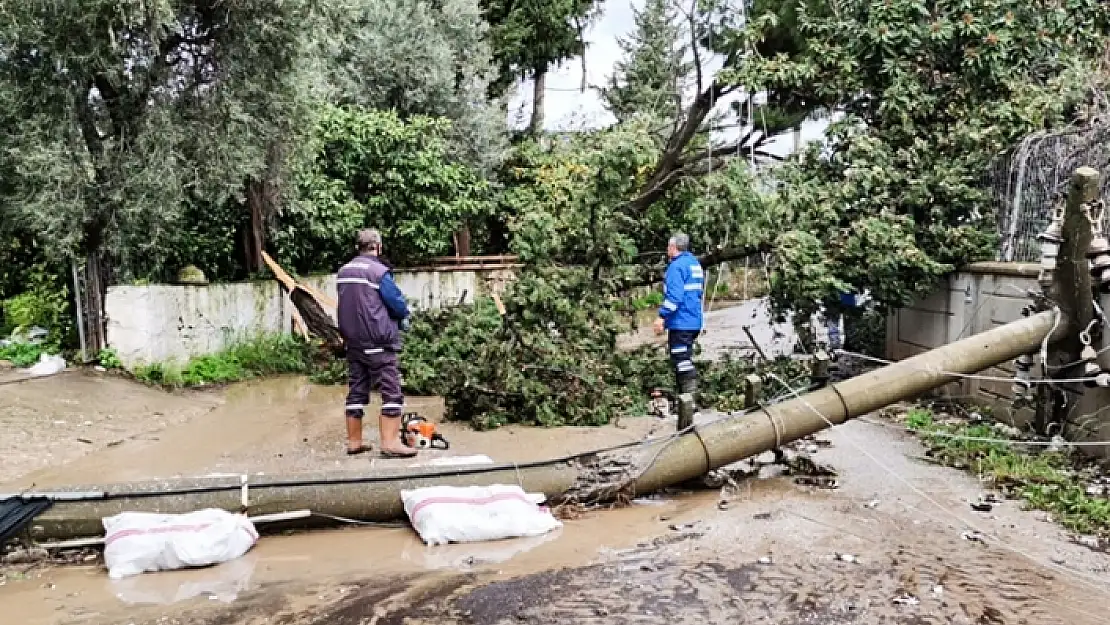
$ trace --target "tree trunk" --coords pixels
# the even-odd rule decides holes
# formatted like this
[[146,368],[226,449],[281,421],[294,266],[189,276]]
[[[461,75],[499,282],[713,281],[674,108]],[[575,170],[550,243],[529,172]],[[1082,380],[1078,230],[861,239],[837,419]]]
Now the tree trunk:
[[87,237],[83,283],[83,292],[75,293],[75,297],[82,297],[83,318],[78,318],[78,324],[83,322],[87,354],[93,357],[108,346],[106,331],[105,299],[108,282],[108,267],[103,253],[100,236],[91,232]]
[[456,256],[466,257],[471,255],[471,234],[469,224],[464,223],[456,233]]
[[250,216],[243,232],[244,260],[247,272],[253,274],[261,270],[263,263],[261,254],[264,246],[264,241],[266,190],[266,179],[248,181],[246,191],[247,209]]
[[547,66],[535,69],[534,77],[533,111],[529,128],[529,133],[534,136],[539,136],[543,132],[545,113],[545,104],[546,82]]
[[280,197],[279,187],[282,152],[282,146],[274,140],[267,148],[266,167],[259,177],[248,180],[246,184],[247,207],[249,218],[244,234],[244,259],[248,273],[258,273],[263,266],[262,252],[265,246],[265,236],[267,224],[277,210]]

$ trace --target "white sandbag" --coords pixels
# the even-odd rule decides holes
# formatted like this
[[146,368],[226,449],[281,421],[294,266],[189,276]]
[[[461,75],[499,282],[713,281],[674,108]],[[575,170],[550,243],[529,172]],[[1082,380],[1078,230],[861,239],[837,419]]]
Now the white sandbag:
[[259,538],[253,522],[245,516],[218,509],[206,509],[186,514],[164,514],[125,512],[102,520],[106,532],[104,558],[112,580],[146,572],[212,565],[240,557],[249,551]]
[[45,376],[54,375],[66,369],[66,361],[62,356],[58,355],[50,356],[44,353],[42,353],[38,362],[27,370],[31,376]]
[[546,508],[540,506],[545,500],[544,494],[528,494],[516,485],[494,485],[486,487],[435,486],[401,491],[404,508],[412,524],[424,542],[429,545],[486,541],[545,534],[563,525]]

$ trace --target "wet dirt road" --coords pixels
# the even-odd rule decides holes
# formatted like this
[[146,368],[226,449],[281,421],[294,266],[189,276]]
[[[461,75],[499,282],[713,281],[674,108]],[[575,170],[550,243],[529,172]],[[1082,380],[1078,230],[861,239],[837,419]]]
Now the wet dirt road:
[[[232,472],[294,472],[321,469],[365,468],[368,463],[383,467],[412,465],[412,460],[382,460],[373,454],[346,457],[342,407],[346,388],[314,385],[302,378],[278,378],[235,385],[223,392],[170,395],[119,379],[76,374],[52,380],[38,380],[0,389],[0,426],[8,426],[18,436],[0,440],[0,461],[6,469],[0,476],[0,492],[60,485],[113,482]],[[424,459],[484,453],[500,463],[554,457],[639,440],[665,427],[662,421],[640,417],[602,428],[537,429],[514,426],[483,433],[458,423],[439,424],[451,447],[449,451],[435,450],[422,453]],[[405,408],[437,421],[443,418],[443,402],[439,398],[407,398]],[[365,441],[377,445],[377,420],[365,419]],[[367,412],[373,416],[377,410],[372,403]]]
[[[968,475],[922,462],[918,443],[899,432],[857,421],[823,434],[833,445],[816,452],[813,459],[837,467],[839,490],[804,488],[767,466],[762,479],[750,478],[724,490],[669,494],[620,509],[590,512],[545,537],[482,544],[424,547],[410,529],[356,528],[263,538],[245,558],[205,570],[158,573],[112,582],[98,565],[56,568],[28,565],[6,569],[0,590],[5,622],[33,625],[71,624],[326,625],[449,623],[962,623],[1101,624],[1110,605],[1110,557],[1071,543],[1061,530],[1007,501],[988,514],[972,512],[967,503],[981,495],[980,486]],[[15,482],[45,484],[204,472],[235,468],[287,470],[369,462],[343,457],[339,416],[343,389],[319,388],[290,378],[244,385],[215,396],[168,397],[164,424],[108,448],[107,442],[64,464],[30,471]],[[639,438],[674,425],[655,419],[632,419],[622,428],[555,430],[517,428],[481,434],[449,426],[453,454],[485,453],[499,461],[562,454]],[[69,401],[92,387],[65,388],[74,378],[20,385],[23,393]],[[119,403],[99,396],[93,416],[123,414]],[[117,396],[154,401],[148,390],[118,386]],[[71,445],[62,438],[39,444],[56,457]],[[433,417],[438,404],[427,399],[421,407]],[[81,426],[85,436],[99,437],[95,425]],[[963,538],[968,531],[981,531],[982,541]],[[39,400],[36,406],[47,412],[52,400]]]

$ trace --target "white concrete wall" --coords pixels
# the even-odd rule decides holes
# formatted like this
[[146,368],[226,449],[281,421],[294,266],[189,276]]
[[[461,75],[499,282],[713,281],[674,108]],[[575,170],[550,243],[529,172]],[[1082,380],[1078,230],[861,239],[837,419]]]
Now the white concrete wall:
[[[288,332],[292,329],[292,304],[275,281],[192,286],[157,285],[149,286],[118,286],[109,288],[105,305],[108,343],[126,367],[169,361],[185,362],[191,357],[215,352],[238,340],[264,334]],[[472,271],[396,271],[395,277],[402,291],[416,310],[432,309],[461,302],[472,303],[477,295],[499,290],[512,275],[511,269]],[[335,275],[305,277],[304,282],[336,298]]]
[[[889,319],[887,330],[887,358],[899,360],[1020,319],[1022,309],[1031,302],[1028,290],[1038,290],[1035,265],[1023,264],[981,263],[951,276],[943,287],[912,305],[894,312]],[[964,379],[940,390],[940,394],[990,405],[997,420],[1022,428],[1034,421],[1034,411],[1028,408],[1014,410],[1010,379],[1014,374],[1012,361],[981,372],[984,376],[1006,378],[1006,381]],[[1110,404],[1110,392],[1102,389],[1091,389],[1084,392],[1065,424],[1065,434],[1072,440],[1101,441],[1110,440],[1110,412],[1098,412],[1103,407]],[[1110,457],[1110,447],[1086,447],[1089,452]]]

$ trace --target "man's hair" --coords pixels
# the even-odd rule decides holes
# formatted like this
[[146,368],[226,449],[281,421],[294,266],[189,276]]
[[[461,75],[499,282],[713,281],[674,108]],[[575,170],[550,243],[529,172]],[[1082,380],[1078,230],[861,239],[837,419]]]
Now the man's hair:
[[689,251],[690,240],[688,235],[681,233],[675,233],[669,240],[669,244],[673,244],[678,251]]
[[382,237],[379,231],[375,229],[363,229],[358,232],[356,236],[356,247],[360,253],[368,252],[382,245]]

